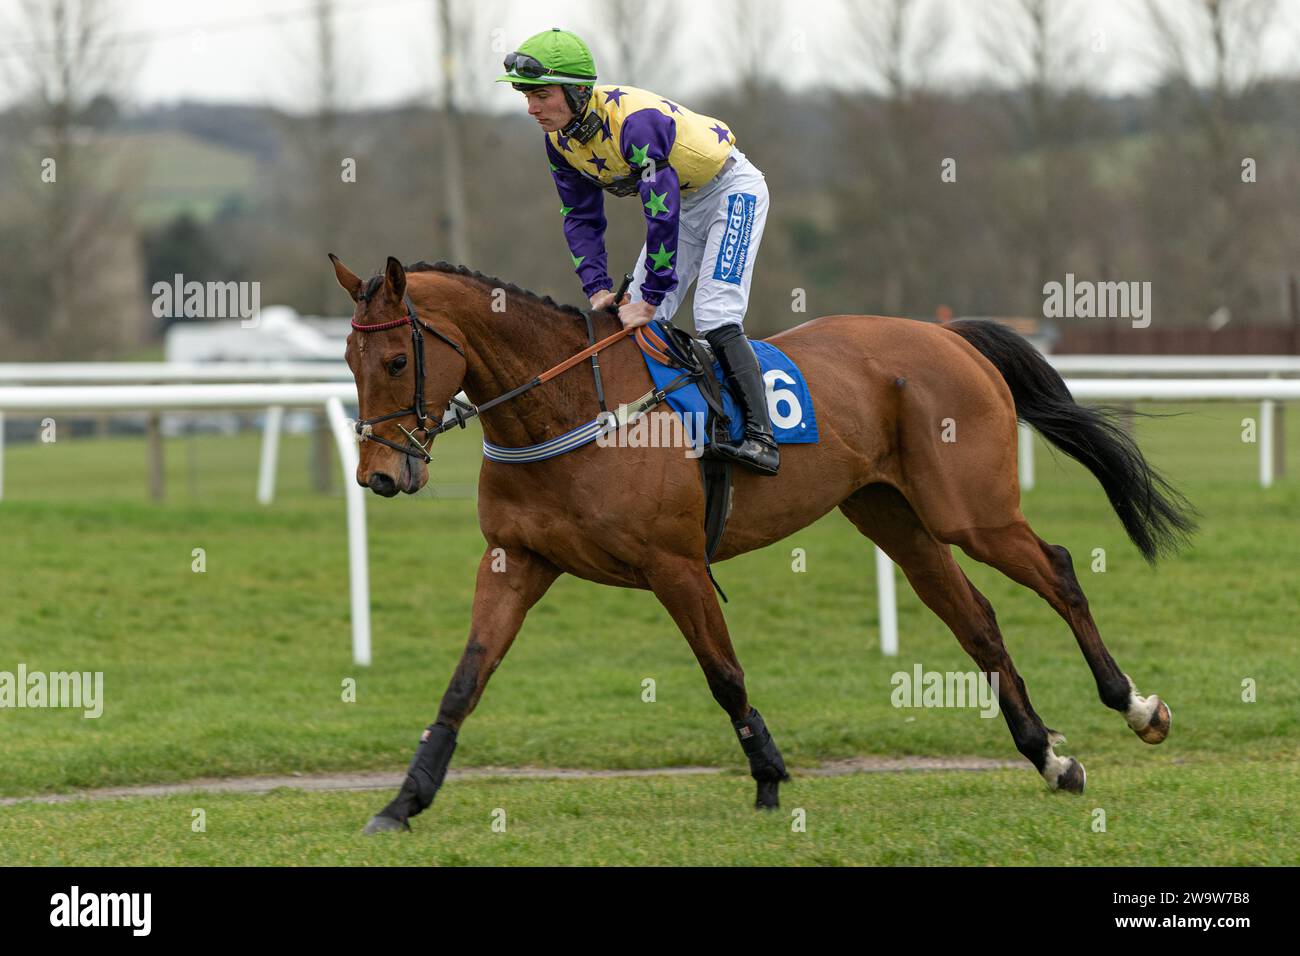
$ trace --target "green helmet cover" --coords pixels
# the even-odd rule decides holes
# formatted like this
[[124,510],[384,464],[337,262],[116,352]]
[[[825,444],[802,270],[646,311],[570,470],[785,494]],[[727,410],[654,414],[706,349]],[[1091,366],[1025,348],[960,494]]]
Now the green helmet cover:
[[515,52],[537,59],[549,72],[537,78],[521,76],[511,71],[497,78],[496,82],[507,82],[526,85],[538,85],[564,84],[594,86],[596,78],[594,59],[587,45],[574,33],[556,27],[527,38]]

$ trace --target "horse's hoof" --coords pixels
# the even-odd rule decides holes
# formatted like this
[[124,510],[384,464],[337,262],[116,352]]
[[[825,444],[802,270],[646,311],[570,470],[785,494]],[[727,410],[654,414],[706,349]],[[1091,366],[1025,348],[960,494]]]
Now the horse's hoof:
[[409,833],[411,829],[408,822],[404,820],[400,820],[380,814],[373,817],[363,830],[363,835],[371,835],[383,832],[403,831]]
[[1140,696],[1131,678],[1128,678],[1130,693],[1129,702],[1125,714],[1126,724],[1145,742],[1152,745],[1161,743],[1168,735],[1171,724],[1171,712],[1167,705],[1156,694],[1145,697]]
[[1071,793],[1078,795],[1083,793],[1086,785],[1086,772],[1082,764],[1075,757],[1069,757],[1063,770],[1060,771],[1052,788],[1053,790]]
[[757,786],[757,795],[755,809],[762,810],[770,810],[779,808],[779,799],[778,795],[779,781],[758,781]]
[[1170,709],[1159,697],[1154,695],[1148,699],[1156,704],[1148,720],[1144,726],[1134,729],[1138,736],[1146,743],[1154,745],[1162,742],[1167,736],[1170,730],[1172,717]]

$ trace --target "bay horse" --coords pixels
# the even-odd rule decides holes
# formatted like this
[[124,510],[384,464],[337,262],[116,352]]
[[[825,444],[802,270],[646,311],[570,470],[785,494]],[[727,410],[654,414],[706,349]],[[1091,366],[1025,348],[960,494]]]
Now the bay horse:
[[[1006,649],[991,606],[954,561],[952,545],[1037,593],[1067,622],[1094,676],[1102,703],[1119,712],[1142,741],[1158,745],[1170,731],[1171,711],[1157,695],[1143,697],[1105,648],[1065,548],[1040,540],[1021,513],[1017,469],[1017,419],[1024,421],[1095,475],[1133,543],[1149,563],[1176,549],[1195,528],[1192,507],[1147,462],[1133,440],[1102,410],[1076,404],[1061,377],[1028,341],[993,321],[964,320],[940,324],[880,316],[830,314],[769,338],[803,370],[813,396],[820,441],[783,446],[780,474],[771,478],[735,468],[732,513],[714,562],[778,542],[837,508],[900,567],[919,597],[948,626],[993,687],[1015,745],[1053,790],[1082,794],[1086,777],[1079,760],[1053,753],[1062,737],[1042,722]],[[477,508],[486,548],[479,566],[467,645],[397,794],[367,825],[366,833],[409,828],[408,820],[429,807],[443,781],[459,732],[533,607],[562,572],[605,585],[650,590],[667,610],[695,654],[713,696],[730,718],[757,784],[756,807],[777,807],[779,783],[790,779],[778,747],[746,693],[745,680],[705,566],[704,500],[697,462],[677,448],[586,446],[534,463],[483,461]],[[416,492],[427,482],[429,455],[412,433],[440,420],[460,390],[478,407],[485,442],[510,448],[535,445],[592,419],[599,399],[585,361],[531,389],[518,387],[588,347],[587,314],[490,277],[442,262],[406,267],[390,256],[382,272],[363,281],[331,254],[337,279],[356,304],[345,356],[356,380],[363,438],[356,482],[384,497]],[[620,337],[600,354],[609,403],[632,402],[652,385],[637,344]],[[622,331],[615,314],[591,314],[598,338]]]

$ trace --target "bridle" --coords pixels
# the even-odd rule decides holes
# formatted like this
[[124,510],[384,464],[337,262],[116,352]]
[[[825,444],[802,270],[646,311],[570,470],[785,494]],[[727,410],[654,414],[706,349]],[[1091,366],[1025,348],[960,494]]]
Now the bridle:
[[[474,407],[453,397],[450,404],[456,408],[456,418],[448,423],[440,422],[432,428],[428,427],[429,416],[425,407],[425,360],[422,330],[436,337],[448,345],[464,358],[466,354],[459,344],[418,318],[409,294],[403,294],[406,316],[402,319],[371,325],[361,325],[353,318],[351,325],[354,330],[364,333],[384,331],[410,323],[415,376],[414,395],[411,405],[389,414],[355,422],[354,427],[359,439],[374,441],[408,455],[421,458],[427,465],[431,460],[428,450],[435,436],[450,427],[465,427],[465,421],[478,412]],[[373,425],[403,417],[414,414],[416,421],[416,431],[426,440],[417,439],[412,431],[398,424],[410,442],[405,447],[373,433]],[[366,303],[369,297],[364,291],[357,296],[361,303]]]
[[[632,333],[635,329],[624,329],[596,343],[590,313],[585,313],[589,347],[525,383],[479,406],[452,397],[447,408],[454,411],[454,417],[429,426],[430,419],[425,406],[425,363],[423,331],[435,336],[465,358],[465,352],[459,344],[417,317],[411,297],[407,293],[402,296],[407,315],[400,319],[372,325],[361,325],[353,318],[352,329],[362,333],[386,331],[409,323],[415,364],[415,383],[412,403],[403,409],[384,415],[354,422],[354,428],[360,441],[374,441],[407,455],[421,459],[427,464],[432,461],[429,451],[434,437],[454,427],[465,428],[468,420],[539,385],[572,367],[590,356],[601,412],[607,412],[597,353]],[[398,424],[409,443],[403,446],[373,433],[373,426],[409,415],[416,416],[416,428],[412,431]],[[620,303],[634,276],[627,272],[614,298],[615,303]],[[366,303],[370,295],[363,291],[358,294],[358,302]]]

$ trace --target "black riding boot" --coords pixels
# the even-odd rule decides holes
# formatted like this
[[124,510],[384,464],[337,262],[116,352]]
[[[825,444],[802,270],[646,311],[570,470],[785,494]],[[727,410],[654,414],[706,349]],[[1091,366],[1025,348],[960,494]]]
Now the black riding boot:
[[744,417],[744,432],[739,443],[715,443],[712,447],[719,454],[743,464],[762,474],[775,475],[779,468],[779,451],[774,439],[768,411],[765,388],[757,358],[740,325],[728,324],[705,333],[704,337],[712,347],[724,373],[725,381]]

